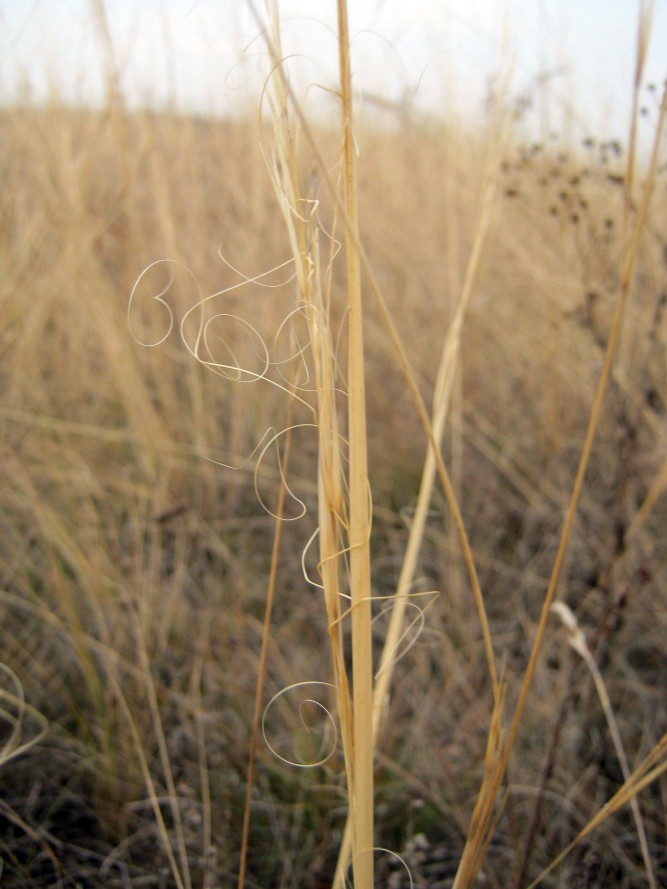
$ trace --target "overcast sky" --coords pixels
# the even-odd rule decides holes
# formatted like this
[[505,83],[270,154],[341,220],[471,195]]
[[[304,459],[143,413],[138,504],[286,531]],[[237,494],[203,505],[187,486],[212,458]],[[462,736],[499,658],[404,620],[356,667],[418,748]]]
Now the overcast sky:
[[[422,110],[480,115],[489,77],[510,57],[514,59],[513,93],[529,92],[552,130],[570,129],[572,135],[625,136],[633,71],[638,3],[634,0],[349,0],[356,89]],[[106,0],[105,7],[125,95],[134,103],[146,101],[159,105],[171,97],[182,107],[205,112],[221,112],[246,105],[259,88],[267,71],[258,29],[244,0]],[[102,95],[99,44],[91,13],[96,0],[5,0],[0,3],[0,97],[6,101],[22,83],[38,98],[54,87],[67,97],[94,101]],[[282,0],[279,5],[284,22],[284,52],[300,56],[292,64],[295,78],[327,88],[335,84],[335,0]],[[655,0],[647,81],[661,85],[667,75],[667,0]],[[326,92],[316,86],[307,93],[311,102],[327,103]]]

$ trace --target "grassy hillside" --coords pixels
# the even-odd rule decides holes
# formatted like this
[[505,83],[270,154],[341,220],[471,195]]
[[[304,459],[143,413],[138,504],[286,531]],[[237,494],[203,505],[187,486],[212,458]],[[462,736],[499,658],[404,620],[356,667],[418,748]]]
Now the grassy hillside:
[[[212,121],[171,113],[126,113],[117,105],[95,112],[57,104],[6,108],[0,114],[0,477],[0,651],[4,711],[0,739],[0,854],[3,887],[235,886],[239,865],[246,773],[284,444],[257,452],[268,430],[306,422],[313,392],[299,359],[307,316],[296,313],[290,242],[262,149],[273,149],[255,119]],[[461,295],[471,251],[481,243],[478,208],[488,198],[488,227],[463,320],[442,449],[474,556],[511,717],[550,576],[621,289],[627,231],[637,216],[645,168],[628,191],[624,146],[524,142],[519,121],[502,142],[490,123],[471,132],[460,124],[416,119],[386,127],[365,126],[359,138],[360,235],[429,408],[436,392],[441,353]],[[574,612],[599,669],[632,770],[667,732],[665,701],[666,526],[667,171],[663,162],[639,245],[623,327],[557,592]],[[420,635],[397,666],[386,725],[376,751],[376,845],[400,852],[417,886],[451,887],[483,773],[492,701],[480,624],[449,506],[437,489],[431,500],[412,591],[433,591]],[[623,784],[622,768],[592,675],[553,615],[508,769],[504,799],[477,886],[525,888]],[[250,824],[247,887],[330,886],[345,819],[345,769],[339,743],[331,759],[311,770],[287,766],[260,739]],[[428,445],[378,307],[369,295],[365,320],[370,478],[373,495],[373,595],[388,596],[396,589]],[[293,432],[286,516],[307,515],[283,526],[263,702],[293,683],[330,680],[326,617],[320,594],[304,577],[301,552],[317,526],[317,438],[307,425]],[[541,886],[647,886],[636,821],[627,805],[589,834]],[[311,150],[303,137],[298,171],[309,199],[319,201],[318,226],[344,385],[344,265],[329,255],[343,238],[342,222]],[[667,880],[665,775],[637,796],[656,885]],[[287,741],[310,749],[313,740],[281,713],[267,716],[267,741],[288,759]],[[378,876],[384,886],[409,885],[394,858]],[[328,163],[339,159],[339,135],[317,131]],[[372,630],[378,656],[389,616],[381,614]],[[183,343],[179,321],[201,298],[230,289],[186,317]],[[261,379],[264,342],[270,353],[273,384]],[[318,558],[310,549],[302,560],[313,577]],[[305,405],[285,393],[298,379]],[[206,343],[196,342],[201,317],[208,323]],[[192,359],[195,347],[214,368]]]

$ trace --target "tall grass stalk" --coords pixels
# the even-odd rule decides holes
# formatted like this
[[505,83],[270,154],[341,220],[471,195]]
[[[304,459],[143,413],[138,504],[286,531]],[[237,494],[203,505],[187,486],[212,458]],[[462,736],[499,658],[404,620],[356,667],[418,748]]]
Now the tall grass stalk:
[[[339,212],[346,236],[348,264],[348,287],[352,286],[349,304],[349,377],[356,376],[361,406],[366,401],[363,392],[363,336],[360,293],[354,294],[362,267],[389,333],[398,365],[403,373],[416,406],[454,522],[462,549],[481,625],[494,702],[487,752],[488,767],[473,824],[480,826],[481,832],[474,843],[478,853],[487,846],[492,834],[490,825],[504,771],[498,769],[502,732],[503,688],[498,678],[489,624],[472,552],[454,490],[430,419],[403,345],[366,252],[360,240],[356,218],[356,187],[354,173],[354,149],[351,130],[352,116],[349,65],[349,42],[345,4],[339,3],[339,53],[343,107],[344,147],[344,198],[342,202],[302,110],[284,77],[279,79],[281,90],[295,112],[314,155],[321,175]],[[371,887],[373,878],[373,854],[358,854],[372,851],[373,797],[372,782],[373,730],[372,665],[370,643],[370,564],[368,559],[370,532],[367,473],[365,463],[365,410],[356,411],[349,395],[350,473],[350,515],[352,511],[354,484],[358,485],[356,497],[356,536],[353,536],[351,514],[349,534],[350,548],[353,635],[353,681],[358,694],[353,703],[354,758],[347,758],[351,821],[352,857],[355,870],[355,885]],[[336,888],[344,885],[347,849],[344,842],[334,881]],[[364,444],[360,443],[355,475],[352,470],[353,428],[364,435]],[[473,260],[469,268],[471,285],[478,256],[473,250]],[[360,484],[362,475],[365,481],[363,510]],[[278,145],[293,145],[290,139],[279,138]],[[284,114],[278,117],[279,133],[284,126]],[[362,353],[353,358],[354,343]],[[364,782],[363,791],[359,797],[359,780]],[[274,66],[279,69],[280,59],[275,57]],[[291,218],[287,216],[288,228],[292,228]],[[483,201],[484,215],[489,206]]]
[[[266,30],[273,71],[272,109],[276,147],[276,164],[270,166],[291,241],[296,267],[299,296],[306,308],[314,363],[317,399],[320,568],[330,634],[332,658],[346,764],[353,839],[353,864],[355,884],[360,889],[373,886],[373,684],[371,633],[370,516],[367,452],[363,322],[360,261],[358,252],[357,191],[347,5],[340,0],[337,9],[342,121],[343,212],[346,222],[348,349],[347,397],[348,409],[348,504],[344,503],[339,426],[335,401],[335,355],[330,331],[329,302],[322,299],[318,238],[307,211],[308,203],[301,193],[294,135],[287,122],[289,87],[282,71],[278,10],[275,2],[268,5],[272,28]],[[340,595],[341,531],[346,533],[349,557],[352,678],[353,686],[351,701],[343,653]]]
[[[473,231],[473,241],[464,276],[459,300],[444,342],[436,379],[432,417],[433,439],[440,450],[448,417],[454,381],[459,358],[462,330],[467,310],[473,293],[486,236],[490,221],[503,147],[507,133],[508,118],[505,114],[491,127],[482,177],[480,199]],[[402,562],[392,613],[378,670],[374,704],[374,735],[378,735],[383,704],[389,688],[403,626],[411,586],[413,581],[436,476],[436,459],[433,449],[428,449],[424,463],[416,507],[404,556]]]
[[245,884],[245,876],[249,839],[252,799],[258,738],[263,706],[264,681],[266,672],[266,665],[271,632],[271,624],[275,595],[287,489],[285,482],[288,473],[291,450],[291,425],[288,421],[281,470],[281,479],[278,496],[269,574],[257,678],[254,709],[248,755],[248,763],[241,843],[239,871],[237,886],[241,889]]
[[[487,769],[455,883],[455,889],[471,886],[483,860],[482,853],[488,844],[494,809],[489,805],[480,807],[481,800],[498,794],[522,721],[523,714],[543,643],[549,612],[557,590],[592,449],[594,437],[601,417],[603,400],[621,330],[641,236],[645,224],[657,167],[657,161],[665,110],[665,100],[663,96],[648,174],[640,199],[633,227],[623,255],[619,285],[620,294],[616,309],[577,470],[551,575],[531,648],[529,659],[519,693],[518,701],[506,737],[487,761]],[[639,88],[648,41],[648,25],[645,8],[641,8],[637,50],[637,71],[634,84],[635,95]],[[625,182],[632,182],[634,167],[634,154],[630,152]],[[636,118],[631,121],[631,143],[635,142]]]
[[359,242],[353,105],[350,60],[350,43],[346,0],[338,0],[338,38],[343,138],[343,175],[345,212],[348,303],[348,424],[349,446],[349,529],[353,692],[353,760],[351,804],[353,843],[353,867],[356,889],[369,889],[373,886],[374,806],[373,785],[373,688],[370,547],[371,524],[367,456],[365,365],[360,257],[357,247]]
[[[467,310],[473,293],[486,236],[490,222],[499,169],[502,148],[507,135],[508,118],[499,101],[488,139],[471,249],[464,274],[459,300],[444,342],[436,379],[432,411],[433,438],[440,451],[449,414],[452,392],[459,358],[462,330]],[[428,447],[422,472],[417,500],[391,609],[391,615],[377,669],[373,701],[373,740],[377,747],[389,697],[392,677],[405,631],[406,610],[412,599],[411,590],[423,542],[423,537],[436,479],[436,452]],[[340,853],[339,873],[344,873],[350,854],[351,826],[348,818]]]
[[380,315],[390,340],[392,353],[414,403],[421,425],[435,461],[437,474],[451,512],[457,536],[462,552],[481,626],[484,650],[491,683],[496,699],[500,694],[496,664],[490,627],[470,541],[465,528],[461,511],[450,476],[434,434],[431,419],[401,336],[397,328],[365,247],[350,224],[336,186],[309,125],[304,112],[287,83],[286,92],[291,100],[291,106],[301,125],[316,162],[318,170],[340,215],[340,219],[347,236],[353,240],[360,260],[368,291],[375,299]]
[[[270,25],[264,28],[273,73],[267,91],[273,124],[274,152],[266,160],[279,201],[294,257],[298,303],[303,309],[306,317],[313,368],[316,405],[314,411],[318,437],[318,466],[317,470],[319,567],[324,604],[327,618],[336,703],[345,760],[350,805],[354,806],[355,768],[353,732],[353,708],[344,656],[341,602],[343,558],[342,540],[349,531],[349,508],[345,501],[340,424],[336,402],[336,357],[331,326],[331,280],[323,274],[317,225],[313,217],[317,205],[303,191],[300,180],[297,133],[291,123],[289,85],[284,74],[277,3],[267,3]],[[368,516],[368,485],[364,484],[364,504]],[[261,17],[251,3],[257,21],[261,23]],[[359,859],[372,862],[372,854]]]
[[[428,414],[400,338],[358,234],[354,220],[346,206],[340,206],[334,185],[318,150],[298,103],[292,103],[317,160],[320,172],[339,208],[348,243],[354,245],[356,254],[367,278],[369,290],[376,298],[393,344],[397,361],[414,399],[422,425],[428,438],[438,474],[455,522],[480,617],[494,700],[488,740],[485,772],[455,884],[457,889],[472,885],[481,866],[495,826],[497,803],[512,749],[516,740],[544,637],[548,615],[561,574],[596,430],[601,416],[602,402],[616,349],[637,256],[640,236],[644,227],[656,171],[664,109],[663,100],[648,176],[624,255],[620,275],[620,295],[576,475],[550,580],[543,604],[518,700],[506,738],[502,726],[504,691],[497,675],[490,631],[473,557],[449,475],[439,450],[438,438]],[[643,5],[640,10],[640,24],[638,32],[637,65],[634,87],[635,95],[639,88],[650,28],[647,8]],[[634,152],[630,152],[625,180],[631,183],[634,169]],[[632,118],[630,143],[635,144],[636,118]]]

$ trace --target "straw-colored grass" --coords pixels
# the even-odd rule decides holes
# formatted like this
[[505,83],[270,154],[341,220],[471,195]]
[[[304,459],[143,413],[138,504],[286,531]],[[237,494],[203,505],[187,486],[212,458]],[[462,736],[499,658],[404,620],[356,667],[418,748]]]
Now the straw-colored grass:
[[[589,143],[526,145],[507,93],[481,127],[419,119],[359,127],[349,84],[345,3],[339,2],[340,118],[314,124],[292,95],[281,50],[278,8],[266,20],[267,79],[260,119],[216,120],[125,110],[102,4],[95,4],[101,51],[107,60],[108,104],[97,112],[60,104],[8,106],[0,113],[1,380],[0,599],[0,880],[10,886],[318,887],[323,885],[456,886],[661,885],[666,879],[664,579],[666,243],[664,142],[651,161],[637,156],[633,127],[623,148]],[[549,606],[565,602],[576,624],[579,657],[569,651]],[[635,106],[640,105],[642,56],[651,28],[641,7]],[[665,110],[664,99],[651,107],[657,131]]]

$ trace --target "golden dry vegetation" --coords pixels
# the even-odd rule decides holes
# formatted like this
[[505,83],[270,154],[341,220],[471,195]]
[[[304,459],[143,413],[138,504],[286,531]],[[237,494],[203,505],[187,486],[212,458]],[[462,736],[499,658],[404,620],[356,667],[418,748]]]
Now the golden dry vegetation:
[[[127,112],[117,103],[95,112],[57,103],[4,108],[0,114],[0,386],[0,646],[4,713],[0,737],[0,879],[6,887],[232,887],[239,871],[246,776],[284,439],[258,463],[257,445],[269,430],[307,422],[308,410],[286,392],[298,377],[306,403],[312,395],[292,344],[308,320],[296,306],[291,248],[265,156],[274,138],[255,119],[206,120],[172,112]],[[360,235],[427,405],[433,402],[442,352],[476,243],[483,247],[463,319],[442,450],[474,555],[499,668],[507,685],[504,721],[509,724],[546,593],[621,290],[628,234],[638,215],[648,165],[642,160],[628,198],[625,149],[617,144],[524,143],[520,120],[501,143],[491,119],[478,127],[418,118],[381,126],[366,123],[358,139]],[[665,737],[666,487],[667,483],[667,170],[655,174],[623,324],[556,596],[572,608],[599,671],[631,770]],[[431,591],[420,635],[398,664],[376,755],[376,843],[403,856],[416,887],[451,887],[482,778],[493,701],[480,622],[447,499],[437,489],[432,496],[412,590]],[[625,782],[617,750],[592,674],[555,615],[550,617],[477,886],[525,888]],[[341,751],[311,770],[287,766],[259,739],[250,822],[247,887],[330,886],[346,817],[345,770]],[[395,592],[419,488],[427,442],[379,309],[368,294],[365,319],[370,481],[373,494],[372,577],[375,597]],[[305,517],[283,524],[265,675],[264,702],[293,683],[330,680],[327,620],[320,592],[304,578],[301,552],[317,526],[317,439],[308,425],[292,433],[286,515]],[[648,886],[636,820],[627,804],[590,833],[540,886]],[[317,221],[339,365],[344,365],[345,265],[330,253],[345,234],[316,159],[301,132],[297,171],[308,199],[319,202]],[[636,796],[656,886],[667,880],[665,775]],[[298,724],[273,725],[267,714],[267,741],[288,759],[287,740],[307,751],[314,744]],[[408,886],[406,871],[388,856],[377,864],[381,886]],[[331,164],[339,160],[339,135],[319,129],[315,137]],[[159,347],[140,345],[163,338],[168,308],[152,299],[172,280],[164,297],[176,323]],[[190,355],[205,316],[207,368]],[[372,642],[379,652],[389,617],[378,607]],[[481,238],[477,208],[488,197],[488,231]],[[230,289],[187,315],[182,340],[179,321],[200,299]],[[270,383],[261,378],[264,347],[271,355]],[[308,550],[305,571],[314,577],[318,558]],[[128,315],[129,294],[144,268]]]

